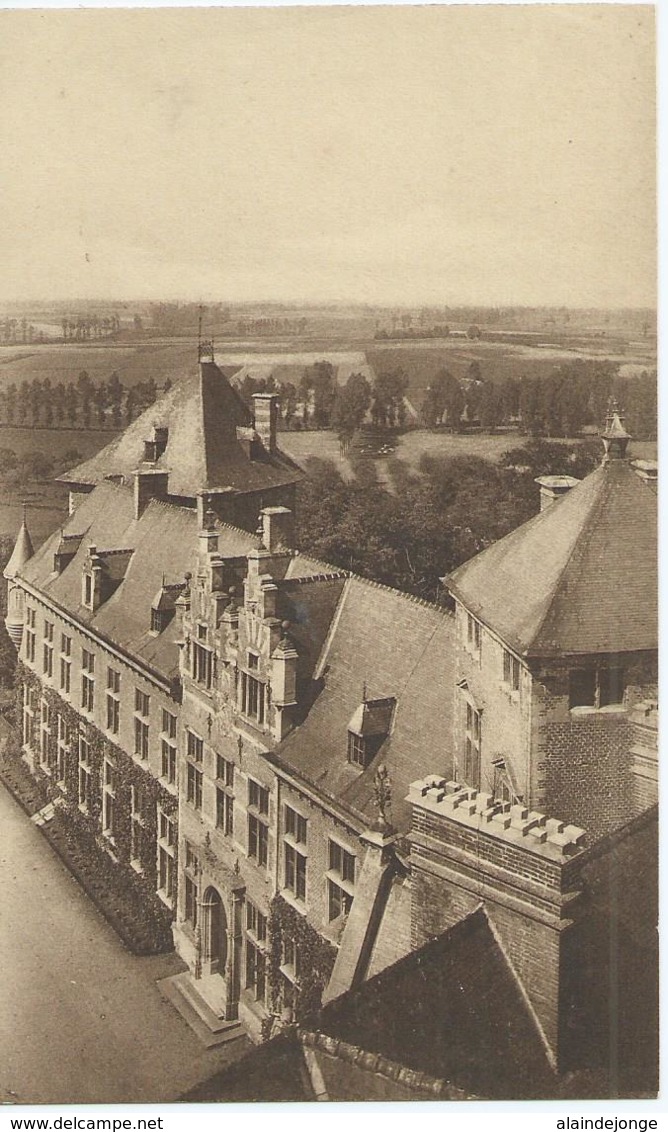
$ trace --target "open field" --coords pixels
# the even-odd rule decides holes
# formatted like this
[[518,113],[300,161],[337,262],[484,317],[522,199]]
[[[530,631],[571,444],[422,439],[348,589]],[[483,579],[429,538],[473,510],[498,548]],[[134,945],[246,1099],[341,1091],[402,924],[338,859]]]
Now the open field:
[[[472,362],[478,362],[483,378],[499,382],[509,377],[544,377],[559,365],[579,357],[611,361],[619,365],[623,377],[657,367],[651,343],[635,343],[623,353],[613,353],[604,340],[590,349],[574,349],[547,342],[539,346],[448,338],[401,342],[380,342],[370,339],[257,338],[253,339],[220,339],[216,345],[217,360],[229,370],[236,367],[256,378],[275,374],[276,378],[298,384],[304,368],[320,360],[330,360],[335,367],[338,382],[344,383],[351,372],[361,372],[370,378],[381,371],[402,367],[410,379],[408,398],[418,407],[428,385],[440,368],[446,367],[458,378],[465,377]],[[196,363],[196,338],[160,339],[106,343],[18,345],[0,347],[0,393],[9,383],[48,377],[52,384],[75,382],[80,372],[85,369],[93,382],[106,381],[116,371],[126,388],[151,378],[161,387],[168,379],[174,383]]]
[[[399,436],[388,435],[388,444],[394,448],[392,455],[404,461],[417,471],[422,455],[450,457],[459,456],[476,456],[493,461],[498,461],[503,453],[525,443],[527,438],[514,431],[507,431],[494,434],[473,433],[469,434],[453,434],[445,431],[415,430]],[[341,456],[338,439],[333,432],[315,430],[304,432],[284,432],[279,434],[278,443],[282,449],[302,466],[310,456],[331,461],[345,478],[352,478],[352,469],[349,459]],[[657,456],[657,441],[633,441],[632,454],[634,458],[655,460]],[[386,459],[378,457],[376,463],[381,483],[387,479]],[[361,440],[354,445],[357,449],[365,443]],[[568,439],[562,443],[573,443]]]
[[37,452],[43,453],[46,457],[56,462],[60,461],[67,452],[80,452],[82,461],[89,458],[112,440],[117,434],[116,430],[106,429],[102,430],[31,428],[0,426],[0,448],[12,449],[19,458]]
[[22,346],[0,348],[0,391],[4,391],[7,385],[35,379],[44,380],[47,376],[52,384],[76,382],[80,372],[85,370],[94,383],[107,381],[115,371],[124,385],[129,387],[152,378],[161,387],[168,379],[174,382],[196,363],[196,348],[195,344],[142,342],[138,344],[79,344]]

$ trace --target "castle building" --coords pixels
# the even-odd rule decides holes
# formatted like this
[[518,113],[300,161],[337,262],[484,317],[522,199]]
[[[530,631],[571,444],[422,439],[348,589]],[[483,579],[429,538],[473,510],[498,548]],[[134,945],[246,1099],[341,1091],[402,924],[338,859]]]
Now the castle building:
[[[617,996],[652,974],[650,883],[615,889],[617,911],[628,903],[628,918],[610,925],[610,886],[651,869],[656,807],[656,502],[653,485],[626,461],[627,435],[617,412],[607,422],[604,463],[582,483],[560,484],[539,514],[447,578],[454,613],[310,559],[294,548],[295,487],[300,473],[277,446],[275,398],[256,397],[254,423],[211,355],[99,455],[68,474],[72,510],[66,525],[34,553],[24,523],[8,568],[8,630],[19,651],[22,756],[34,774],[50,778],[57,806],[94,834],[101,850],[172,919],[173,942],[187,969],[170,983],[169,996],[222,1039],[241,1026],[258,1042],[306,1019],[350,1042],[356,1026],[375,1053],[391,1038],[385,1015],[396,992],[393,971],[409,982],[436,946],[454,979],[453,956],[467,953],[504,993],[489,1033],[511,1007],[516,1016],[505,1032],[531,1036],[549,1081],[574,1068],[599,1069],[605,1058],[601,1035],[618,1025],[607,1008],[605,979],[614,977]],[[441,1095],[492,1090],[488,1074],[448,1062],[448,1043],[433,1036],[448,1082]],[[615,932],[622,965],[613,976],[604,952]],[[473,977],[465,1009],[481,1018]],[[396,1037],[387,1057],[413,1059]],[[443,1020],[452,1006],[451,983],[444,988]],[[623,933],[635,924],[635,957]],[[424,1022],[431,1009],[422,989]]]

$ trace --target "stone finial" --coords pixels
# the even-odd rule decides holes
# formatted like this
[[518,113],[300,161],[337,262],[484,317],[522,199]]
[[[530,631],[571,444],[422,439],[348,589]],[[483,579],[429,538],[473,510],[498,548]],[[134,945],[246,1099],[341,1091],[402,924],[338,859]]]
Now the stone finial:
[[383,830],[392,828],[391,815],[391,780],[386,765],[380,764],[377,769],[373,780],[374,794],[374,798],[378,811],[379,819],[379,825]]

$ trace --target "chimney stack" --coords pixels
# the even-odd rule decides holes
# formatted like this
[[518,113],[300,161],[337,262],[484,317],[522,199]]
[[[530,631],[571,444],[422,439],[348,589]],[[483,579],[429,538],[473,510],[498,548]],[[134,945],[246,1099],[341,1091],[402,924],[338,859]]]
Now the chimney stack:
[[581,481],[576,478],[566,475],[544,475],[546,476],[537,477],[535,481],[540,487],[540,510],[543,511],[555,501],[567,493]]
[[134,518],[139,520],[151,499],[166,500],[168,493],[168,472],[154,469],[142,468],[134,472]]
[[254,424],[255,430],[260,439],[265,450],[273,454],[276,450],[276,442],[278,411],[278,395],[274,393],[255,393],[253,397],[254,409]]
[[262,544],[269,552],[273,553],[278,550],[290,549],[294,547],[294,513],[288,508],[283,506],[265,507],[260,514],[261,520]]

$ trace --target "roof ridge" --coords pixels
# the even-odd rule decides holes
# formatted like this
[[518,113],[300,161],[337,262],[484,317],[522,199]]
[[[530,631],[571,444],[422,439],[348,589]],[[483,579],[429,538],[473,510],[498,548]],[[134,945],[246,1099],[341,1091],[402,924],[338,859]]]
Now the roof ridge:
[[219,527],[232,531],[236,533],[242,534],[258,543],[260,542],[260,537],[256,534],[254,534],[243,528],[237,526],[225,521],[217,519],[217,523]]
[[418,596],[366,577],[351,572],[349,576],[351,580],[357,581],[374,588],[379,589],[407,600],[428,609],[432,609],[447,615],[452,616],[449,610],[445,607]]
[[[600,513],[612,490],[612,482],[610,477],[600,476],[603,480],[603,489],[598,491],[587,513],[587,518],[573,544],[560,572],[550,600],[543,615],[540,619],[533,635],[531,643],[525,651],[529,653],[545,627],[552,612],[565,575],[576,554],[581,554],[583,549],[583,543],[589,543],[596,525],[592,521],[592,515],[595,519]],[[603,472],[607,466],[602,464],[591,473],[592,477],[598,470]],[[585,483],[589,477],[585,477],[581,483]],[[540,511],[538,515],[546,513]],[[567,499],[568,495],[562,498]]]
[[343,570],[338,572],[321,573],[293,578],[286,578],[281,581],[281,588],[293,584],[299,586],[316,582],[335,580],[344,580],[350,576]]
[[298,1038],[302,1046],[311,1049],[318,1049],[325,1053],[397,1082],[412,1090],[439,1096],[447,1092],[454,1091],[462,1097],[467,1095],[464,1091],[445,1078],[438,1078],[420,1070],[415,1070],[393,1059],[388,1058],[378,1052],[372,1051],[319,1031],[306,1031],[298,1029]]
[[426,608],[434,609],[446,614],[451,614],[445,607],[421,597],[377,581],[354,572],[313,557],[307,552],[298,549],[293,557],[296,558],[302,556],[308,559],[316,565],[322,567],[325,573],[336,573],[367,585],[396,595]]

